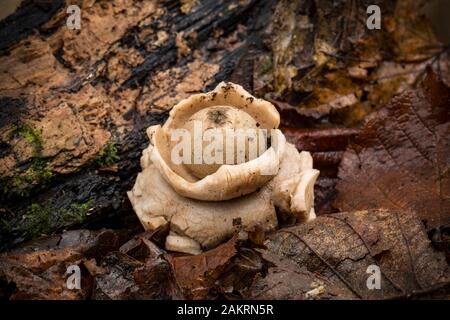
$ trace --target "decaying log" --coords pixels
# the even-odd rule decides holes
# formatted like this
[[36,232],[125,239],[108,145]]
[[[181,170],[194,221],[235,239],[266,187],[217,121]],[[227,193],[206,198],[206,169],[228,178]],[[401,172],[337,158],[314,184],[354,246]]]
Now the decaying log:
[[36,1],[25,1],[17,12],[0,23],[0,147],[1,209],[2,231],[0,237],[0,248],[41,234],[79,225],[94,227],[112,224],[129,217],[135,223],[126,195],[136,177],[141,151],[148,143],[144,128],[165,121],[167,109],[193,92],[208,90],[220,81],[228,79],[248,48],[255,45],[252,41],[267,17],[260,12],[270,13],[272,1],[249,0],[245,1],[193,1],[193,6],[184,6],[178,1],[145,1],[125,0],[112,3],[108,1],[77,1],[82,11],[81,30],[69,30],[66,26],[66,2],[58,1],[46,6]]

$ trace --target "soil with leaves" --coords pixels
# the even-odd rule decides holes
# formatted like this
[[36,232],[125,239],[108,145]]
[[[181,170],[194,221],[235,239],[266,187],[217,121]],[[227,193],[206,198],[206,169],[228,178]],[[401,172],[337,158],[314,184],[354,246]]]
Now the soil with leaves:
[[[363,299],[450,298],[450,50],[435,35],[428,20],[421,15],[422,1],[377,1],[383,12],[383,26],[380,31],[365,28],[367,1],[284,1],[211,1],[166,0],[147,2],[134,0],[114,1],[78,1],[84,15],[81,31],[65,29],[65,0],[51,2],[27,1],[13,15],[0,22],[0,256],[0,299]],[[293,225],[279,216],[279,229],[267,235],[258,228],[243,231],[237,224],[235,235],[221,246],[193,257],[163,250],[167,228],[144,232],[126,197],[139,171],[139,156],[148,143],[144,128],[164,121],[172,105],[195,92],[207,91],[223,79],[238,83],[257,96],[270,100],[280,111],[284,135],[300,150],[310,151],[321,174],[315,188],[315,207],[319,218],[309,223]],[[81,268],[81,290],[68,290],[66,269],[74,264]],[[380,268],[380,289],[373,290],[366,284],[373,266]]]

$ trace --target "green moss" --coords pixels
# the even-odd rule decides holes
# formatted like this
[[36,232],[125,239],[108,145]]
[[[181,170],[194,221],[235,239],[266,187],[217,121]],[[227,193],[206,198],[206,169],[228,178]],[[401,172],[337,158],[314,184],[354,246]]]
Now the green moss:
[[59,210],[58,219],[59,217],[59,224],[63,226],[68,226],[74,224],[83,222],[86,218],[90,207],[90,201],[84,203],[75,203],[71,204],[68,208],[64,208]]
[[8,198],[17,197],[25,197],[29,195],[32,188],[40,189],[46,185],[50,181],[53,176],[53,173],[45,160],[41,157],[43,141],[41,131],[37,129],[34,129],[25,124],[19,126],[15,125],[11,132],[11,139],[18,136],[21,137],[33,146],[33,157],[30,164],[27,169],[7,179],[2,179],[2,188],[1,190],[4,196]]
[[33,145],[34,151],[34,156],[39,156],[42,149],[43,140],[42,138],[42,134],[41,130],[37,129],[34,129],[25,124],[21,124],[20,126],[14,125],[11,134],[13,136],[19,136],[23,138],[28,142]]
[[32,188],[40,189],[48,184],[52,177],[53,177],[53,173],[44,159],[40,158],[33,158],[30,166],[25,170],[19,174],[15,175],[9,179],[4,179],[1,181],[3,186],[2,190],[3,194],[9,198],[16,196],[25,197],[29,195]]
[[111,165],[118,160],[120,160],[120,158],[118,155],[118,151],[115,145],[110,141],[108,141],[103,149],[96,158],[93,159],[93,164],[98,167],[107,166]]
[[53,173],[49,167],[48,166],[47,162],[41,158],[34,158],[31,166],[27,171],[27,176],[29,180],[30,183],[37,181],[41,183],[47,183],[53,177]]
[[1,226],[2,232],[17,237],[24,237],[25,239],[29,239],[37,237],[43,234],[51,234],[51,233],[82,222],[86,219],[90,206],[90,200],[84,203],[73,203],[65,208],[56,209],[46,205],[42,205],[34,203],[29,206],[26,213],[19,221],[13,224],[5,219],[1,220]]
[[20,224],[19,231],[27,237],[31,238],[36,237],[40,235],[50,233],[51,229],[50,214],[49,209],[38,204],[33,204],[28,208],[28,212],[23,216],[22,223]]

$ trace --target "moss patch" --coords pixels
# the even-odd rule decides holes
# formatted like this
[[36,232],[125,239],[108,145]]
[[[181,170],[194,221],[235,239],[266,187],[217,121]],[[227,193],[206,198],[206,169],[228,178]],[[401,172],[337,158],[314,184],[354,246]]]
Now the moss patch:
[[29,195],[32,187],[38,185],[46,185],[50,180],[54,176],[52,172],[45,161],[40,158],[33,158],[31,165],[25,171],[20,174],[14,176],[10,179],[9,184],[7,181],[3,188],[3,193],[7,195],[14,195],[24,197]]
[[11,132],[11,139],[15,136],[19,136],[23,138],[29,143],[33,146],[34,152],[34,156],[36,157],[40,156],[41,151],[43,142],[41,130],[37,129],[34,129],[29,126],[25,124],[21,124],[20,126],[14,125]]
[[110,141],[108,141],[105,146],[103,150],[98,154],[98,156],[93,159],[93,165],[99,167],[108,166],[121,159],[118,155],[118,151],[115,145]]
[[29,165],[25,170],[9,178],[3,179],[0,181],[2,186],[1,191],[6,198],[21,197],[25,197],[29,195],[32,188],[36,188],[38,190],[47,185],[53,176],[53,173],[45,160],[41,157],[43,141],[41,130],[32,128],[25,124],[13,126],[11,133],[11,138],[20,137],[26,140],[33,148],[33,156]]
[[81,223],[86,219],[90,206],[90,201],[83,203],[73,203],[67,207],[56,209],[46,205],[42,205],[34,203],[29,206],[26,213],[17,221],[13,224],[11,221],[1,220],[1,226],[0,228],[2,232],[17,237],[22,237],[26,239],[34,238],[44,234],[50,234],[67,227]]

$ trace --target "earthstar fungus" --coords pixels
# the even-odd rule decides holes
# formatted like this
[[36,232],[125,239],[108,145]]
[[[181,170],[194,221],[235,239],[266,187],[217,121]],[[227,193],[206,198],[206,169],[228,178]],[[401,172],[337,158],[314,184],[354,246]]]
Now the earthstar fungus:
[[[246,230],[257,226],[266,231],[274,230],[278,224],[276,210],[284,215],[290,215],[300,222],[306,222],[315,218],[314,207],[314,185],[320,171],[313,169],[312,155],[304,151],[299,153],[293,145],[287,142],[283,134],[278,128],[280,121],[279,113],[270,102],[253,97],[239,85],[221,82],[211,93],[195,94],[181,101],[173,107],[165,124],[148,127],[147,132],[151,143],[143,152],[141,159],[142,172],[138,174],[134,187],[127,193],[133,208],[145,229],[155,229],[166,224],[170,224],[170,232],[166,239],[166,249],[174,251],[196,254],[214,247],[225,241],[239,228]],[[196,159],[195,147],[208,148],[204,140],[197,142],[195,138],[187,142],[191,152],[179,151],[178,140],[173,138],[187,134],[192,137],[200,127],[200,137],[208,136],[208,130],[213,130],[209,140],[222,143],[222,148],[213,152],[216,162],[178,162],[173,160],[174,153],[191,160]],[[231,134],[232,130],[244,132],[241,144],[243,151],[235,147],[239,144]]]

